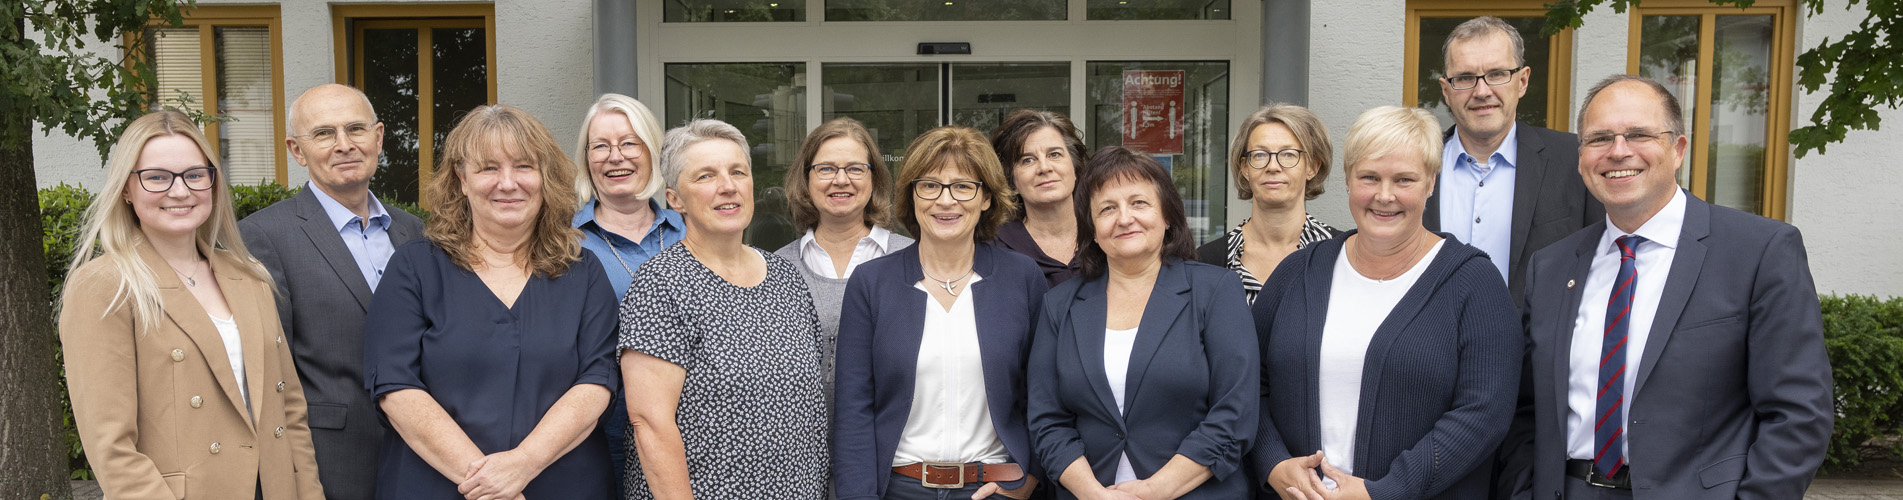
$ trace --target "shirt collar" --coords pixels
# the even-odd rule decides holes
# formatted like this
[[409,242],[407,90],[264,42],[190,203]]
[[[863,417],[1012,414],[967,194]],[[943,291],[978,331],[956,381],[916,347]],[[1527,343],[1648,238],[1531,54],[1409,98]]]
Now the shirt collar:
[[[1515,168],[1518,156],[1517,134],[1518,122],[1515,122],[1508,130],[1506,136],[1498,149],[1494,153],[1491,168],[1497,168],[1502,167]],[[1451,166],[1456,169],[1465,168],[1476,168],[1467,164],[1461,159],[1470,158],[1461,140],[1458,125],[1447,146],[1455,152],[1456,164]],[[1451,167],[1443,164],[1443,169]],[[1478,159],[1473,160],[1478,163]]]
[[[333,198],[321,188],[311,182],[307,182],[306,188],[313,193],[335,228],[340,231],[351,222],[357,220],[358,216]],[[373,193],[367,193],[368,199],[369,216],[366,220],[365,229],[388,227],[390,216]]]
[[[873,225],[868,235],[859,240],[858,245],[862,245],[869,242],[878,248],[881,253],[890,253],[889,245],[891,232],[881,226]],[[819,247],[815,236],[815,230],[809,228],[797,242],[803,253],[810,252]]]
[[[1667,248],[1676,248],[1682,229],[1687,203],[1685,192],[1681,190],[1675,190],[1671,201],[1663,208],[1634,232],[1630,233]],[[1602,252],[1607,251],[1617,252],[1615,244],[1616,239],[1627,234],[1617,227],[1608,217],[1606,221],[1607,230],[1602,234],[1599,246]]]
[[[684,230],[684,224],[678,212],[662,208],[656,199],[650,198],[648,202],[649,208],[655,215],[654,224],[676,230]],[[598,199],[591,199],[580,207],[571,220],[571,227],[581,228],[589,226],[598,226],[594,212],[598,204]]]

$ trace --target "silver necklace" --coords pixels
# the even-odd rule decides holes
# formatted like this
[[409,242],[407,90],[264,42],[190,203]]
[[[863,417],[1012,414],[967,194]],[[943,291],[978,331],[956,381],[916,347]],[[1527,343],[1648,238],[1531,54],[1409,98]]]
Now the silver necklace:
[[633,276],[633,273],[631,269],[619,254],[617,249],[611,238],[604,237],[604,242],[608,244],[612,253],[620,264],[628,274],[629,276]]
[[[188,287],[195,287],[196,284],[195,279],[195,268],[192,276],[179,271],[177,267],[173,265],[172,269],[175,273],[184,278]],[[194,268],[198,262],[197,260],[192,263]]]
[[968,269],[966,273],[960,277],[949,280],[943,280],[935,277],[924,271],[922,264],[921,271],[927,278],[941,283],[941,288],[954,297],[958,295],[958,292],[954,286],[954,284],[968,277],[973,273],[974,269]]

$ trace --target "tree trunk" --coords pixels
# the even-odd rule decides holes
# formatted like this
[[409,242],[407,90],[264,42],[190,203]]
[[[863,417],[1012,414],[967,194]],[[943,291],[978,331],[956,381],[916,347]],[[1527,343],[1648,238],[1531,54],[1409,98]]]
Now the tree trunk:
[[[10,498],[35,499],[70,499],[71,490],[59,390],[60,368],[55,361],[58,347],[48,296],[32,150],[30,139],[17,148],[0,148],[0,493]],[[30,138],[31,125],[9,124],[0,133],[14,138]]]

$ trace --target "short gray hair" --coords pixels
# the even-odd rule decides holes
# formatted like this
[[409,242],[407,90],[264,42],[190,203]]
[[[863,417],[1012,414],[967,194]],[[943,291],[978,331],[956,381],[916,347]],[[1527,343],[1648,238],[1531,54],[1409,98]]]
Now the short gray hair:
[[1497,17],[1491,16],[1482,16],[1464,22],[1457,26],[1444,41],[1442,48],[1444,68],[1451,65],[1451,45],[1456,41],[1464,41],[1478,39],[1496,33],[1501,33],[1507,36],[1511,42],[1514,61],[1516,66],[1525,66],[1525,43],[1517,28]]
[[1649,78],[1625,74],[1614,74],[1595,84],[1587,93],[1579,109],[1575,130],[1582,134],[1587,132],[1584,128],[1586,113],[1593,101],[1601,91],[1614,84],[1627,81],[1638,82],[1646,86],[1660,96],[1660,104],[1664,109],[1672,132],[1683,136],[1685,131],[1683,108],[1677,97],[1661,84]]
[[722,121],[713,119],[696,119],[666,132],[660,152],[660,165],[662,173],[665,177],[667,188],[678,190],[680,174],[686,167],[682,154],[689,146],[710,140],[728,140],[738,145],[746,154],[749,166],[751,166],[751,155],[747,140],[743,134],[734,126]]

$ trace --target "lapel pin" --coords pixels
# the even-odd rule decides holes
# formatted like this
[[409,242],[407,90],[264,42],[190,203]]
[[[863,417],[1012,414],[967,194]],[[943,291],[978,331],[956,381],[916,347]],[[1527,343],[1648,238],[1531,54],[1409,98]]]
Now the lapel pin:
[[1570,290],[1574,288],[1575,284],[1575,280],[1569,280],[1566,284],[1566,288]]

